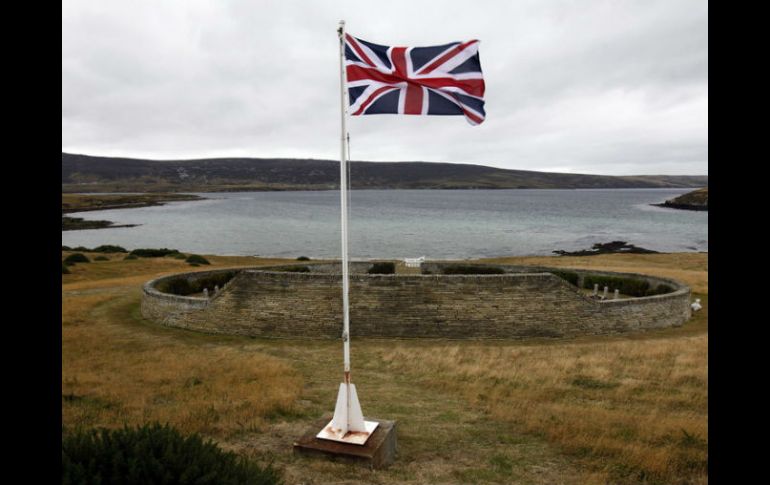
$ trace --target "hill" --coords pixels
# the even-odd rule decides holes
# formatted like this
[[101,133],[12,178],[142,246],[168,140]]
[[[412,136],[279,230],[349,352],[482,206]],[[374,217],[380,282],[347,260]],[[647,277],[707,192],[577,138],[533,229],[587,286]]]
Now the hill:
[[[264,190],[329,190],[338,188],[339,161],[308,159],[236,158],[222,158],[162,161],[141,159],[104,157],[62,153],[62,192],[200,192]],[[579,188],[676,188],[701,187],[708,183],[708,176],[613,176],[510,170],[471,164],[415,162],[370,162],[356,161],[351,163],[352,189],[444,189]]]

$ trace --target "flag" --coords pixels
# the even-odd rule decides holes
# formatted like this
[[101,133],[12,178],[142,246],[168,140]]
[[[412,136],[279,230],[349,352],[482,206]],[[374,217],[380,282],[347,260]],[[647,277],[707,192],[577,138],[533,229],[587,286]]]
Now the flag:
[[424,47],[393,47],[376,44],[345,34],[345,61],[350,108],[349,112],[352,116],[375,114],[440,115],[463,115],[471,125],[477,125],[485,121],[484,96],[485,87],[478,52],[479,41],[453,42],[445,45]]

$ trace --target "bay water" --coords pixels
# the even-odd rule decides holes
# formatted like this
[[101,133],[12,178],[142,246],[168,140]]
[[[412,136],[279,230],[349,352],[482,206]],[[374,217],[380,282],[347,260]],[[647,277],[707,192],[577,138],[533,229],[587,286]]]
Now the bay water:
[[[401,258],[425,256],[429,259],[461,259],[502,256],[547,255],[557,250],[589,249],[593,244],[620,240],[645,248],[663,252],[708,251],[708,213],[655,207],[649,204],[662,202],[693,189],[605,189],[547,190],[528,189],[524,190],[355,190],[350,192],[349,251],[352,259]],[[139,224],[135,227],[62,231],[62,245],[93,247],[104,244],[116,244],[128,249],[171,247],[187,253],[281,257],[340,258],[340,195],[338,191],[199,193],[207,200],[174,202],[159,206],[67,214],[89,220],[108,220],[118,224]]]

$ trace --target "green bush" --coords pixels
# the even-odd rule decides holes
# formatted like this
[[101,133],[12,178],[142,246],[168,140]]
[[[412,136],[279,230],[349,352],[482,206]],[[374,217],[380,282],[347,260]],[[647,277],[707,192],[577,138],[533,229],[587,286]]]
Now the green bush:
[[67,268],[66,264],[62,262],[62,274],[71,274],[71,271]]
[[82,246],[79,246],[71,249],[74,251],[89,252],[90,252],[90,249],[87,248]]
[[63,245],[61,247],[62,252],[63,251],[69,251],[72,249],[69,246]]
[[395,264],[392,262],[375,262],[372,267],[368,269],[367,274],[395,274]]
[[100,483],[123,484],[176,484],[222,485],[239,484],[274,485],[283,483],[281,473],[270,464],[263,467],[233,453],[222,450],[212,440],[205,440],[197,433],[185,436],[171,426],[154,423],[135,428],[85,430],[62,434],[62,484]]
[[551,273],[559,277],[573,285],[577,286],[578,284],[579,277],[577,273],[568,271],[551,271]]
[[659,284],[653,289],[647,290],[646,296],[650,296],[664,294],[671,293],[675,291],[675,289],[669,285],[665,284]]
[[127,253],[128,251],[124,248],[120,246],[112,245],[100,245],[92,250],[92,252],[109,253]]
[[101,256],[96,256],[94,259],[94,261],[110,261],[108,260],[110,259],[105,256],[99,255]]
[[144,248],[139,249],[135,249],[129,253],[141,257],[162,257],[179,253],[179,251],[175,249],[162,248],[158,249]]
[[165,280],[160,282],[156,285],[156,289],[164,293],[169,293],[183,296],[202,292],[204,288],[208,288],[211,292],[216,285],[221,288],[235,276],[238,271],[227,271],[227,272],[211,275],[190,281],[184,278],[173,278],[169,280]]
[[193,254],[189,256],[188,256],[185,261],[189,263],[202,264],[209,265],[210,263],[208,260],[201,256],[199,255]]
[[163,281],[156,285],[157,290],[165,293],[169,293],[183,296],[198,292],[194,286],[190,284],[190,282],[183,278],[177,278],[169,280]]
[[125,257],[124,256],[124,260],[134,260],[138,259],[137,255],[129,254]]
[[307,266],[290,266],[292,267],[282,268],[276,269],[276,271],[287,272],[299,272],[304,273],[311,272],[310,268]]
[[297,258],[297,261],[309,261],[310,259],[310,258],[305,256],[301,256]]
[[79,262],[87,263],[91,261],[86,257],[86,256],[81,253],[73,253],[65,258],[64,261],[66,263],[81,263]]
[[448,275],[467,275],[490,274],[504,274],[505,272],[502,268],[491,266],[467,265],[454,265],[443,268],[443,274]]
[[180,260],[185,259],[188,257],[187,255],[182,253],[178,253],[171,256],[172,257],[175,259],[179,259]]
[[637,297],[646,296],[650,286],[649,281],[633,278],[593,275],[584,276],[583,288],[593,288],[594,284],[598,284],[600,289],[606,286],[612,291],[617,288],[622,294]]

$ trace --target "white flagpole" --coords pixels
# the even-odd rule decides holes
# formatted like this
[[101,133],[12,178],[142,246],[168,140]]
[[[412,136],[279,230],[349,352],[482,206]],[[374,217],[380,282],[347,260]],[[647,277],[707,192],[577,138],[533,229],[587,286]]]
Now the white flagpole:
[[341,216],[341,233],[343,309],[343,330],[344,382],[340,384],[334,415],[330,423],[316,436],[323,439],[328,439],[352,444],[363,445],[379,424],[375,421],[365,421],[362,413],[355,386],[350,380],[350,344],[349,321],[349,278],[348,245],[348,183],[347,164],[348,154],[346,148],[347,137],[346,120],[348,113],[347,91],[344,53],[345,43],[345,20],[340,21],[338,32],[340,40],[340,79],[341,101],[341,133],[340,186]]
[[349,386],[350,380],[350,349],[349,318],[349,286],[348,241],[348,219],[347,196],[347,155],[346,150],[347,132],[346,125],[347,111],[344,55],[345,23],[342,19],[339,24],[340,42],[340,78],[341,100],[341,157],[340,170],[341,224],[341,240],[343,292],[343,332],[342,336],[344,347],[344,383]]

